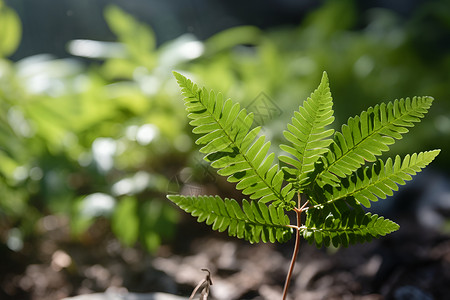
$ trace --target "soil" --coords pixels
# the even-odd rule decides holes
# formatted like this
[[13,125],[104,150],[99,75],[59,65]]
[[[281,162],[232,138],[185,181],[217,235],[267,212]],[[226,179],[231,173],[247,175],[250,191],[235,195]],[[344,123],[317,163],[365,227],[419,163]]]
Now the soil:
[[[229,238],[226,234],[213,232],[204,224],[197,223],[189,215],[182,218],[176,239],[160,248],[158,252],[151,255],[145,252],[138,246],[134,248],[123,247],[111,234],[106,220],[99,220],[80,240],[74,241],[70,239],[68,220],[60,216],[48,216],[41,221],[53,224],[37,238],[27,242],[21,252],[14,252],[0,244],[1,267],[0,272],[0,299],[61,299],[65,297],[117,289],[139,293],[162,292],[189,297],[193,289],[207,274],[200,269],[207,268],[211,273],[212,282],[210,299],[281,299],[282,288],[293,250],[293,240],[285,244],[260,244],[252,245],[244,241]],[[347,248],[337,248],[320,249],[302,242],[289,293],[289,299],[356,299],[367,300],[390,299],[398,300],[409,299],[446,299],[450,293],[450,235],[441,228],[427,227],[419,216],[427,210],[416,200],[413,209],[404,211],[391,207],[386,216],[399,223],[401,227],[399,231],[368,243],[354,245]],[[403,201],[409,197],[411,189],[403,195]],[[447,211],[439,213],[448,221]]]

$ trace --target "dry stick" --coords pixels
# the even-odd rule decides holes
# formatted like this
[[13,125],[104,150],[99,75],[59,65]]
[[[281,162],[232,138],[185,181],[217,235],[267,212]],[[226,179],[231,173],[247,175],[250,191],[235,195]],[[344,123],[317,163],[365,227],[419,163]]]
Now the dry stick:
[[283,292],[282,300],[286,300],[287,293],[291,279],[296,259],[297,259],[298,252],[300,243],[300,234],[299,230],[301,225],[301,214],[303,210],[309,202],[310,201],[306,201],[303,205],[302,207],[301,202],[301,195],[302,194],[298,193],[298,208],[294,208],[295,213],[296,211],[297,226],[295,227],[296,231],[296,237],[294,249],[291,261],[289,270],[286,278],[284,287]]
[[208,269],[200,269],[203,271],[207,272],[208,274],[204,280],[200,281],[193,291],[189,299],[189,300],[193,300],[195,295],[199,289],[203,289],[201,291],[200,300],[207,300],[209,293],[210,286],[213,284],[211,279],[210,272]]

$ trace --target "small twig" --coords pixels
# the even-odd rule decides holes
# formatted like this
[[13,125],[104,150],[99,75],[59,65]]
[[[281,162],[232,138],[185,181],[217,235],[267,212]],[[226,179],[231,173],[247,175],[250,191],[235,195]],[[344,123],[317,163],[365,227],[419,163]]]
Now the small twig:
[[207,269],[200,269],[208,273],[204,279],[197,284],[190,297],[189,300],[193,300],[195,295],[197,292],[197,291],[201,289],[200,300],[207,300],[209,294],[210,286],[214,283],[212,283],[210,271]]

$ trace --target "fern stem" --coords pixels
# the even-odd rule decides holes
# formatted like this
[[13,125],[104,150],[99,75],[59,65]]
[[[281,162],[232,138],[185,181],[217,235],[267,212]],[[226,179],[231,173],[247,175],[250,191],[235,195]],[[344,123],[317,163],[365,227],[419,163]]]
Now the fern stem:
[[284,287],[283,292],[282,300],[286,300],[287,293],[292,276],[294,267],[295,266],[295,262],[297,258],[300,242],[300,234],[301,218],[301,214],[303,210],[309,202],[310,201],[306,201],[303,205],[301,204],[302,194],[298,193],[298,207],[293,210],[296,212],[296,217],[297,227],[291,226],[296,229],[296,235],[295,244],[292,257],[290,264],[289,270],[286,278]]
[[297,230],[299,230],[301,228],[295,225],[285,225],[286,227],[291,228]]
[[282,300],[285,300],[287,295],[287,293],[291,279],[294,267],[295,262],[297,257],[300,241],[300,235],[298,229],[296,232],[296,237],[294,250],[290,265],[289,271],[286,278],[284,287],[283,292]]

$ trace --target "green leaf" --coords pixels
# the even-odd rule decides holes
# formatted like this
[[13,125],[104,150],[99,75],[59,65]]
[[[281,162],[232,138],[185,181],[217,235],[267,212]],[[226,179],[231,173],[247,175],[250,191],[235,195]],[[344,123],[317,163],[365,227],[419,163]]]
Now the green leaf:
[[279,204],[288,203],[293,194],[288,191],[281,192],[284,176],[278,165],[273,164],[275,153],[269,153],[270,143],[262,136],[258,137],[259,127],[252,129],[253,115],[240,107],[239,103],[234,103],[229,99],[224,101],[222,94],[217,95],[212,91],[208,92],[205,88],[200,89],[188,79],[179,73],[173,72],[184,94],[186,110],[189,112],[190,124],[194,127],[193,132],[201,135],[195,142],[203,147],[199,151],[206,154],[205,160],[211,162],[211,166],[218,169],[218,175],[227,176],[228,181],[237,183],[237,189],[242,190],[243,195],[248,195],[252,201],[258,199],[264,203],[275,201]]
[[307,178],[308,174],[314,170],[314,165],[321,156],[328,151],[327,147],[331,144],[332,140],[327,138],[333,134],[333,129],[326,130],[325,127],[332,124],[334,120],[332,106],[333,104],[329,86],[327,74],[324,72],[321,82],[319,86],[295,113],[292,119],[292,124],[288,124],[288,131],[283,132],[285,137],[293,146],[281,145],[281,149],[292,155],[295,159],[285,156],[280,156],[279,159],[284,162],[291,165],[297,169],[297,180],[301,185]]
[[156,56],[153,54],[156,46],[156,39],[153,30],[143,23],[137,22],[132,15],[128,14],[118,7],[114,5],[108,5],[105,10],[105,19],[112,32],[117,36],[119,41],[124,45],[130,57],[136,62],[150,69],[154,67],[156,63]]
[[177,213],[169,203],[160,201],[159,199],[153,199],[139,204],[137,214],[138,212],[140,223],[140,229],[139,227],[140,236],[146,249],[151,252],[157,251],[163,238],[172,238],[175,232],[175,225],[177,222]]
[[273,243],[277,241],[281,243],[285,242],[291,238],[292,229],[288,227],[289,219],[284,213],[281,207],[276,208],[274,205],[267,206],[262,203],[249,202],[244,199],[242,209],[235,199],[222,199],[218,196],[194,196],[168,195],[168,199],[185,211],[195,217],[197,217],[199,222],[205,222],[213,227],[211,228],[220,232],[228,230],[228,234],[248,241],[252,243],[257,243],[260,241]]
[[137,199],[133,197],[124,197],[118,204],[116,208],[112,217],[112,230],[119,240],[124,244],[128,246],[132,246],[136,242],[138,238],[139,228],[139,220],[137,212]]
[[395,142],[395,139],[401,139],[403,134],[408,132],[408,127],[413,127],[415,122],[419,122],[427,112],[433,102],[433,98],[429,97],[415,97],[412,99],[408,98],[404,99],[396,100],[387,104],[383,103],[365,111],[359,116],[349,119],[347,124],[343,125],[340,132],[335,133],[333,142],[330,147],[323,160],[325,168],[316,178],[317,183],[322,186],[326,184],[337,186],[341,178],[343,178],[351,174],[367,161],[374,162],[376,157],[389,150],[389,146]]
[[307,215],[306,226],[301,227],[301,232],[303,236],[310,244],[315,243],[319,249],[323,244],[326,248],[332,244],[334,247],[342,246],[346,247],[350,244],[360,243],[370,241],[374,238],[388,234],[399,229],[399,225],[389,220],[375,214],[367,213],[365,214],[358,210],[350,210],[339,217],[335,217],[332,213],[325,216],[321,215],[317,210],[307,211]]
[[315,193],[322,196],[318,206],[325,206],[341,199],[346,199],[351,198],[355,200],[366,207],[371,207],[370,202],[378,201],[378,198],[384,199],[388,196],[392,196],[394,191],[398,191],[398,185],[404,185],[406,181],[411,180],[413,175],[419,172],[435,159],[434,158],[440,153],[440,149],[416,154],[407,155],[402,159],[398,155],[394,159],[388,158],[385,163],[380,159],[370,167],[361,168],[346,179],[343,179],[340,185],[331,189],[327,188],[323,189],[319,188]]
[[22,33],[22,29],[20,20],[18,16],[15,11],[9,8],[0,1],[0,57],[6,57],[12,55],[16,50],[19,45]]

